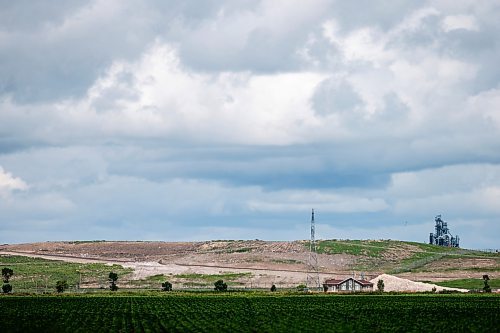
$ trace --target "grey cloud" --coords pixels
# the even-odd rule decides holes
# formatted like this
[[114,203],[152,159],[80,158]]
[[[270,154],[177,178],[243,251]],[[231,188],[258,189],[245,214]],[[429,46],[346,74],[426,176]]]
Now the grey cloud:
[[[96,2],[69,3],[56,10],[50,6],[43,8],[41,16],[29,25],[23,25],[22,21],[0,23],[0,28],[3,36],[0,46],[0,93],[12,95],[16,101],[25,102],[54,100],[82,95],[99,74],[107,68],[115,58],[134,58],[142,52],[143,48],[154,40],[156,27],[160,22],[144,20],[136,11],[148,14],[148,9],[141,6],[135,9],[124,5],[113,8],[113,3]],[[12,2],[6,15],[28,14],[37,8],[30,3]]]
[[[348,237],[426,239],[434,214],[443,213],[451,221],[460,221],[454,232],[464,235],[470,226],[496,225],[499,212],[490,202],[497,200],[500,141],[498,124],[492,121],[499,79],[498,6],[479,10],[482,4],[472,4],[469,12],[459,6],[450,10],[444,2],[315,2],[300,10],[287,2],[286,8],[265,8],[266,2],[206,1],[113,3],[104,1],[66,4],[3,2],[0,23],[0,167],[29,184],[29,190],[10,193],[9,201],[0,201],[0,236],[3,242],[57,239],[198,239],[231,237],[289,239],[307,237],[308,205],[325,205],[332,195],[378,206],[372,210],[320,212],[325,238]],[[316,72],[324,79],[311,99],[296,109],[291,105],[275,114],[274,98],[292,100],[305,86],[292,86],[295,93],[273,94],[267,80],[250,81],[260,73],[272,77],[285,72]],[[177,51],[180,65],[164,73],[167,79],[178,71],[180,82],[166,80],[146,94],[138,88],[134,70],[153,44]],[[478,31],[459,29],[445,31],[440,27],[445,16],[465,14],[476,17]],[[112,62],[131,65],[93,99],[86,95],[98,78],[104,80]],[[497,244],[499,228],[462,238],[470,246]],[[425,6],[438,9],[409,30],[401,28],[400,23]],[[339,25],[336,44],[323,35],[322,25],[329,19]],[[240,132],[251,135],[258,130],[258,138],[233,142]],[[265,86],[267,90],[244,90],[247,82]],[[289,135],[282,142],[267,133],[275,131]],[[164,64],[143,70],[161,71]],[[411,232],[400,227],[408,220]],[[290,77],[283,78],[280,85],[290,84]],[[268,203],[267,211],[254,203]],[[241,123],[232,120],[251,114]],[[182,83],[185,90],[169,89]],[[146,121],[135,114],[152,115]],[[205,84],[221,80],[220,85]]]
[[4,0],[0,2],[2,10],[0,13],[0,27],[8,31],[33,31],[44,27],[44,25],[62,23],[67,15],[89,3],[85,0],[70,0],[59,3],[55,3],[49,0],[42,0],[34,2],[27,0],[22,0],[14,1]]
[[320,115],[326,116],[334,113],[353,112],[355,108],[362,105],[362,101],[359,95],[355,92],[350,84],[344,79],[329,78],[321,83],[318,87],[314,96],[313,99],[314,110]]
[[422,2],[412,2],[402,0],[392,1],[385,1],[387,0],[377,1],[356,0],[354,1],[336,1],[332,11],[341,24],[342,30],[347,31],[366,26],[376,26],[382,29],[387,30],[391,28],[400,21],[404,17],[422,6]]
[[[197,70],[221,71],[220,70],[268,72],[290,71],[301,67],[301,60],[295,53],[306,41],[311,30],[319,27],[322,21],[328,17],[328,10],[333,5],[328,1],[313,1],[302,11],[301,15],[297,15],[297,9],[293,6],[288,6],[278,9],[278,3],[268,2],[256,2],[251,8],[245,6],[241,9],[232,11],[233,16],[215,17],[210,21],[202,20],[198,25],[182,26],[178,30],[172,30],[178,34],[174,37],[170,31],[166,33],[167,39],[178,41],[183,62],[188,66]],[[202,52],[204,57],[199,57]]]

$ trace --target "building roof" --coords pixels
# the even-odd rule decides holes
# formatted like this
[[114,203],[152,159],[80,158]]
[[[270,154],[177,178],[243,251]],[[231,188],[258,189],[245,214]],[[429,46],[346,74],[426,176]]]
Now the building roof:
[[373,286],[373,283],[370,282],[366,280],[358,280],[351,277],[341,280],[335,279],[331,279],[325,280],[324,284],[327,285],[339,285],[348,280],[352,280],[351,279],[359,284],[363,285],[364,286]]

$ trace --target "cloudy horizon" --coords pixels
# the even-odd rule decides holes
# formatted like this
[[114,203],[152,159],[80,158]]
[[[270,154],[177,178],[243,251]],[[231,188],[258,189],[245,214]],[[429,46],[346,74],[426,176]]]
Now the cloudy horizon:
[[393,239],[427,242],[437,214],[441,214],[453,233],[460,235],[462,248],[500,249],[500,40],[499,1],[337,1],[331,0],[295,1],[157,1],[73,0],[60,3],[45,1],[1,1],[0,18],[0,243],[12,243],[57,240],[158,240],[173,241],[227,239],[291,240],[308,238],[311,208],[316,210],[317,239]]

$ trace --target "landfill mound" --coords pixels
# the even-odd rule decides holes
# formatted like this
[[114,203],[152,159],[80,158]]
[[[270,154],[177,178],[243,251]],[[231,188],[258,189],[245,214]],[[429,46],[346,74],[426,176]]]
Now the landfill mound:
[[379,280],[383,280],[384,284],[384,291],[413,292],[419,292],[432,291],[434,287],[436,291],[446,290],[450,290],[462,292],[468,292],[468,290],[464,289],[443,287],[438,285],[420,282],[417,282],[387,274],[383,274],[369,281],[374,284],[375,289]]

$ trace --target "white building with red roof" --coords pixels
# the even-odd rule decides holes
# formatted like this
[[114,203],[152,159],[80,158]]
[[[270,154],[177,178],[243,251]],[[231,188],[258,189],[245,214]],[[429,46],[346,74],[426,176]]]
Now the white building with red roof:
[[352,277],[350,277],[342,280],[334,279],[329,279],[324,282],[323,286],[325,292],[345,292],[366,291],[373,291],[373,284],[369,281],[363,279],[361,280],[355,279]]

